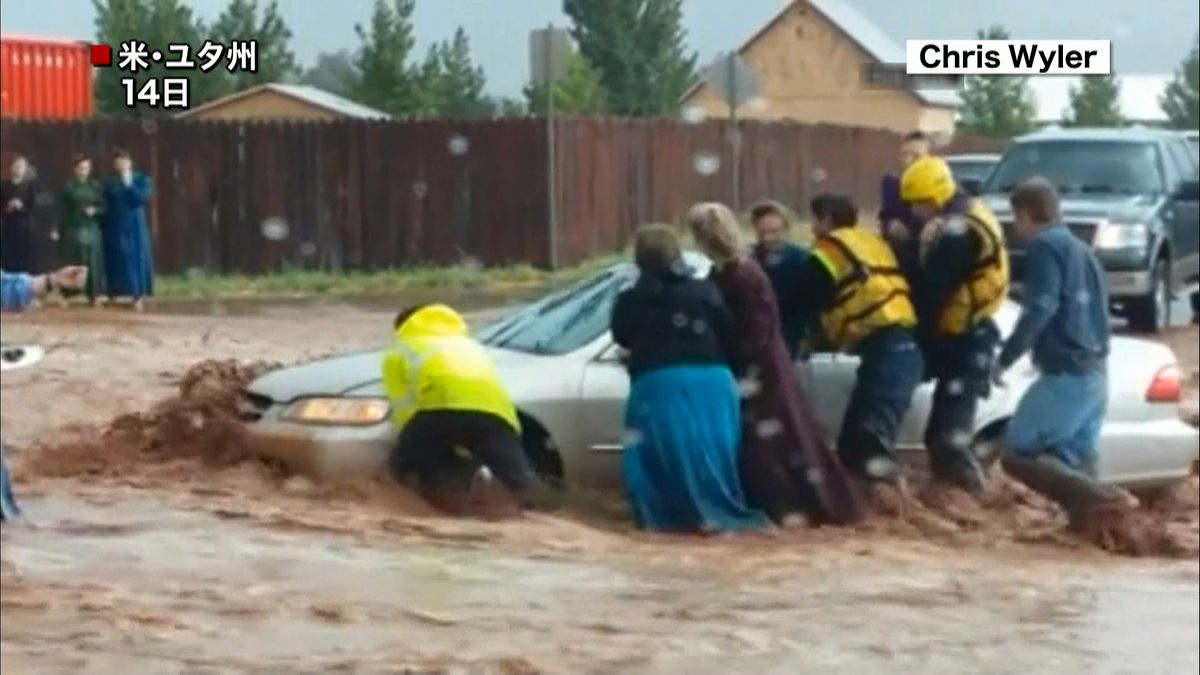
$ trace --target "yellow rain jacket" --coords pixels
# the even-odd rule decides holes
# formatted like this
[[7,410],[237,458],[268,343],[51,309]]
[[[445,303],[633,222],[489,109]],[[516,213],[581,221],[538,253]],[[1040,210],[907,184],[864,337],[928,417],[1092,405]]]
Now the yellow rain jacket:
[[393,348],[387,351],[382,362],[382,379],[392,407],[393,422],[401,428],[419,411],[454,410],[490,413],[503,419],[520,434],[520,425],[515,408],[499,379],[494,363],[482,346],[470,337],[465,321],[457,312],[445,305],[435,304],[418,310],[397,328]]
[[821,321],[826,337],[841,350],[851,350],[864,338],[876,330],[888,326],[911,327],[916,326],[916,316],[910,297],[908,283],[901,272],[892,248],[880,236],[859,226],[838,228],[819,238],[813,246],[813,254],[830,273],[835,285],[835,300],[822,314]]
[[941,335],[963,335],[984,319],[994,316],[1007,297],[1010,279],[1009,260],[1002,230],[991,211],[978,199],[969,199],[966,214],[948,214],[928,224],[929,233],[922,236],[922,259],[942,230],[966,227],[975,232],[981,244],[972,272],[966,283],[959,287],[944,308],[938,320],[937,333]]

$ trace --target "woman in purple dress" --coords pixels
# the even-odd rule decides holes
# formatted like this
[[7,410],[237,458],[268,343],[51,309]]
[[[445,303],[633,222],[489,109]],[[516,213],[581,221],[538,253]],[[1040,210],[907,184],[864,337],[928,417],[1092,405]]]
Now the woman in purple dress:
[[752,505],[765,510],[777,523],[788,524],[806,519],[817,524],[849,524],[862,519],[861,503],[841,464],[826,443],[798,377],[797,371],[782,337],[776,300],[765,272],[746,254],[736,216],[721,203],[700,203],[691,208],[686,219],[697,243],[714,263],[712,275],[735,318],[737,339],[736,359],[744,400],[743,445],[739,461],[744,486]]

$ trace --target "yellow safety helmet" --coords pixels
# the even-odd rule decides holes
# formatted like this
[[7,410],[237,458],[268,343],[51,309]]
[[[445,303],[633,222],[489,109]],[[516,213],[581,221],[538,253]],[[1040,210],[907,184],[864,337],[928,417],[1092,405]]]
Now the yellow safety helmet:
[[931,202],[940,207],[949,202],[957,190],[957,186],[949,165],[940,157],[928,155],[916,160],[905,169],[900,180],[900,197],[906,203]]

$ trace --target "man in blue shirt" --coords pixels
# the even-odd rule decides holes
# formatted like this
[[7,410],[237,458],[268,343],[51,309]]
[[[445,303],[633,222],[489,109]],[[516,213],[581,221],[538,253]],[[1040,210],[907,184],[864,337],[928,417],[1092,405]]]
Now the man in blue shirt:
[[806,332],[806,292],[800,282],[810,256],[808,250],[788,241],[788,222],[782,207],[767,200],[752,207],[750,214],[757,238],[753,256],[764,270],[770,280],[777,299],[783,336],[792,357],[797,357]]
[[993,369],[993,381],[1002,385],[1004,372],[1029,351],[1040,375],[1023,396],[1008,427],[1006,455],[1002,461],[1006,472],[1065,507],[1076,525],[1098,509],[1123,508],[1137,503],[1127,492],[1097,482],[1097,443],[1108,403],[1107,361],[1110,341],[1109,303],[1102,267],[1092,252],[1061,223],[1057,190],[1053,184],[1042,178],[1028,179],[1010,195],[1017,235],[1026,240],[1026,293],[1023,310],[1015,328],[1004,345]]

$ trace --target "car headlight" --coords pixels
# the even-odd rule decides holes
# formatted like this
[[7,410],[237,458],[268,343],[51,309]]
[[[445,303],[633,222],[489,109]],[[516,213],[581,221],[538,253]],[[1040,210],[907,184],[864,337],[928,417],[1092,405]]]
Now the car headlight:
[[1099,226],[1093,241],[1094,247],[1098,249],[1112,250],[1117,249],[1145,249],[1149,244],[1149,228],[1143,223],[1119,223],[1105,222]]
[[382,399],[362,398],[312,397],[298,400],[290,404],[282,414],[283,418],[290,421],[308,424],[347,425],[353,426],[378,424],[387,418],[390,406]]

